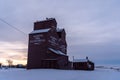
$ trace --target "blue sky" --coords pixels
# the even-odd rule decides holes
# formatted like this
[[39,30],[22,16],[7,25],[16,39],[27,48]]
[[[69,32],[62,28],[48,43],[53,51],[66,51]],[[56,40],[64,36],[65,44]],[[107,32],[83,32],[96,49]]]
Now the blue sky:
[[17,62],[25,60],[27,55],[28,33],[30,33],[33,29],[33,23],[36,21],[43,20],[47,17],[51,17],[56,18],[58,25],[59,28],[65,28],[67,35],[68,51],[68,55],[69,55],[71,59],[73,55],[76,58],[84,58],[87,56],[93,61],[97,64],[119,64],[120,62],[120,57],[119,59],[120,53],[120,48],[119,50],[120,44],[120,35],[119,37],[120,31],[120,22],[119,24],[120,18],[120,1],[118,0],[0,0],[0,18],[4,19],[6,21],[26,33],[26,35],[22,34],[14,29],[11,28],[6,24],[0,21],[0,44],[1,42],[0,51],[0,60],[5,62],[6,59],[12,59]]

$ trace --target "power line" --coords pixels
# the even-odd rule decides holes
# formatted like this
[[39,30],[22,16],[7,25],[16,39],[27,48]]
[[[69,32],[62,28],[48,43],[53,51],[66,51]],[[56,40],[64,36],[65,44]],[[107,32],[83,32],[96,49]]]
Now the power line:
[[20,32],[25,35],[28,35],[26,33],[16,27],[12,25],[6,21],[0,18],[0,22],[1,21],[6,24],[10,26],[8,27],[10,27]]

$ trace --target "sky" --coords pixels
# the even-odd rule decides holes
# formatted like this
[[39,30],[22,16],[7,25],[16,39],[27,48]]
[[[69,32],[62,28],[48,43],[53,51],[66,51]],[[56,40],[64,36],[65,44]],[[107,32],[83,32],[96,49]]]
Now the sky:
[[27,55],[28,43],[28,35],[33,29],[33,23],[36,21],[40,21],[46,19],[46,17],[51,18],[55,18],[58,24],[59,29],[60,28],[64,28],[66,31],[66,35],[68,47],[67,51],[70,58],[70,60],[72,60],[72,56],[74,56],[74,58],[78,58],[82,59],[88,56],[90,60],[91,60],[97,64],[97,65],[102,64],[110,64],[119,65],[120,63],[120,35],[119,37],[120,31],[120,22],[119,24],[120,18],[120,0],[0,0],[0,19],[4,20],[13,26],[24,32],[25,34],[22,33],[16,30],[5,23],[1,21],[0,22],[0,52],[0,62],[2,63],[6,63],[6,60],[10,59],[13,60],[14,64],[22,63],[26,64]]

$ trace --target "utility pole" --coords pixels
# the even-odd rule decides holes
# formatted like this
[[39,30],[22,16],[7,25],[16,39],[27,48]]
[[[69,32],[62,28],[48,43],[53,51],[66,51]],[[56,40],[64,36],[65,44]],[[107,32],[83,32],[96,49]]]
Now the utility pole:
[[72,61],[72,66],[71,64],[73,70],[74,66],[73,67],[74,60],[74,56],[72,56],[73,60]]

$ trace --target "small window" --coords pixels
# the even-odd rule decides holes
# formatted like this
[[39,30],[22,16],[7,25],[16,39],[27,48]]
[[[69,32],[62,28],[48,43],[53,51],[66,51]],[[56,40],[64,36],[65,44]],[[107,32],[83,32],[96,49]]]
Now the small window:
[[60,39],[62,37],[62,33],[61,32],[57,32],[57,33]]

